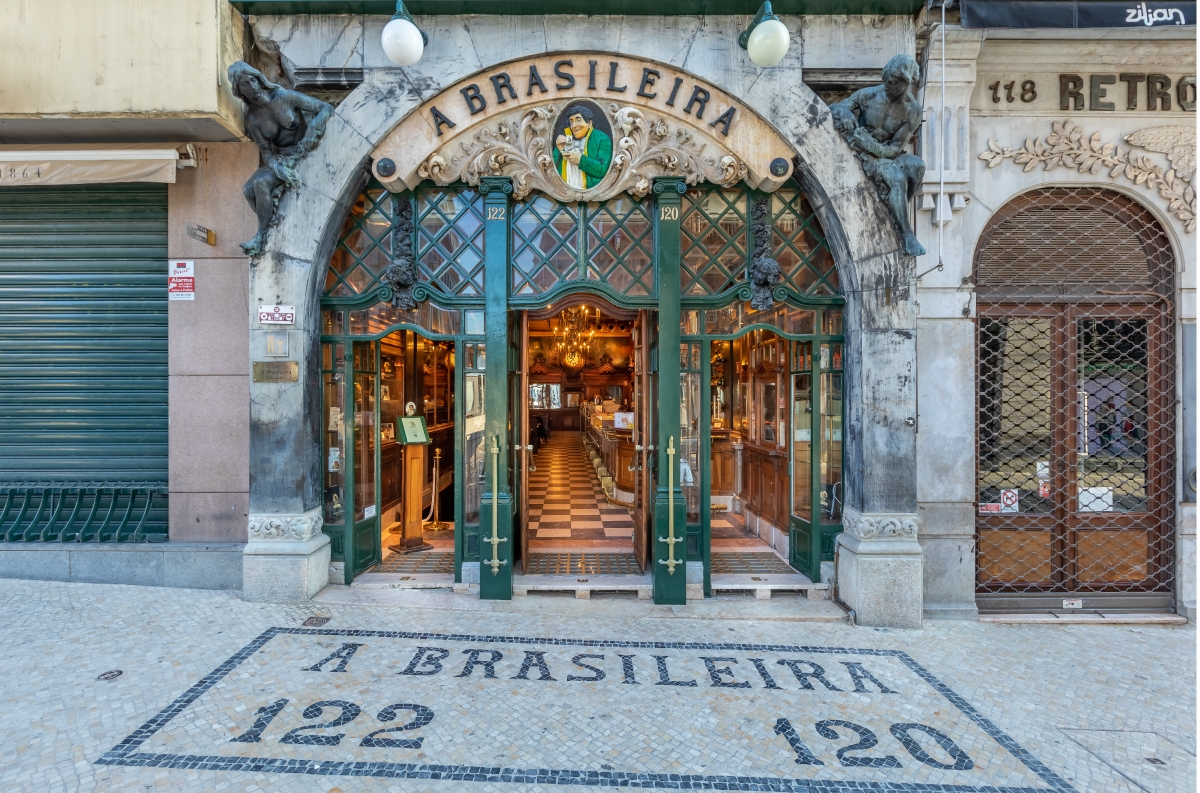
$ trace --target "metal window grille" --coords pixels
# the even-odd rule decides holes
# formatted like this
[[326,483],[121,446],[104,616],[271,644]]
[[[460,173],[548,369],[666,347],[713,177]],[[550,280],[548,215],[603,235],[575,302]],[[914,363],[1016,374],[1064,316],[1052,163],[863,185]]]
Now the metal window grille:
[[[982,233],[974,261],[977,292],[977,585],[981,606],[1017,592],[1049,608],[1062,608],[1061,593],[1170,593],[1174,576],[1174,423],[1173,254],[1165,231],[1145,208],[1116,191],[1091,188],[1052,188],[1026,194],[1002,208]],[[1156,599],[1169,605],[1169,594]]]

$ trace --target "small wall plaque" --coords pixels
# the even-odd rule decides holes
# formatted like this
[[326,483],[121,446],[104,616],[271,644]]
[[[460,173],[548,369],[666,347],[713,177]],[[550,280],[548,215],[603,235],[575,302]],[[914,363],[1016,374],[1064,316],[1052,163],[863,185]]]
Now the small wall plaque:
[[258,319],[261,324],[294,324],[295,320],[296,310],[294,306],[288,306],[276,305],[272,306],[264,305],[260,305],[258,311]]
[[252,381],[258,383],[291,383],[298,382],[298,361],[255,361],[252,367]]
[[215,246],[217,241],[217,234],[212,230],[195,223],[188,223],[186,228],[188,236],[209,246]]

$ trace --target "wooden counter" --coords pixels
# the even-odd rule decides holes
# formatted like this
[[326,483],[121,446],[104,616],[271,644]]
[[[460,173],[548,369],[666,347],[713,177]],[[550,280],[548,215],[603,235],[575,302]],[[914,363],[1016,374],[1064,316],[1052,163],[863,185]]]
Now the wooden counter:
[[745,443],[743,450],[743,470],[742,491],[739,495],[750,512],[777,527],[789,526],[789,491],[790,483],[787,454],[776,447],[763,447]]

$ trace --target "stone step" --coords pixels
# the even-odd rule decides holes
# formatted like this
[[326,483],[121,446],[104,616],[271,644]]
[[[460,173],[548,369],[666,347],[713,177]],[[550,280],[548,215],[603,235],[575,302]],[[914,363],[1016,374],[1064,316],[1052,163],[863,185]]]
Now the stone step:
[[514,578],[513,587],[513,596],[524,596],[538,592],[572,592],[577,599],[589,599],[593,592],[635,592],[640,600],[650,600],[653,592],[653,582],[651,576],[613,576],[591,575],[583,576],[561,575],[522,575]]

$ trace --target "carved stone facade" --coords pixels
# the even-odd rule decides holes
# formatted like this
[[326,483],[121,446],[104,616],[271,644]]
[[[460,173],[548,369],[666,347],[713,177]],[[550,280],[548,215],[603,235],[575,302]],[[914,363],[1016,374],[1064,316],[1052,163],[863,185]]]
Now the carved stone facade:
[[1189,235],[1196,230],[1196,191],[1191,183],[1196,167],[1196,126],[1173,125],[1147,128],[1124,136],[1125,143],[1165,155],[1169,164],[1165,167],[1145,155],[1139,154],[1103,137],[1098,130],[1087,136],[1083,128],[1069,119],[1052,122],[1052,131],[1045,139],[1028,137],[1021,148],[1002,147],[991,139],[979,157],[991,170],[1010,158],[1027,172],[1040,165],[1048,172],[1061,166],[1085,174],[1100,174],[1106,172],[1109,179],[1120,180],[1157,192]]
[[624,191],[639,199],[649,192],[654,177],[669,176],[683,177],[689,185],[704,182],[732,186],[746,179],[747,164],[711,140],[701,140],[693,131],[665,116],[648,113],[636,107],[610,104],[606,107],[614,134],[612,162],[607,174],[595,187],[584,190],[572,188],[558,177],[552,155],[554,132],[551,127],[564,105],[548,104],[506,115],[473,133],[469,139],[435,151],[418,167],[418,175],[443,185],[461,181],[477,186],[484,176],[505,176],[514,179],[513,199],[522,200],[535,191],[560,201],[604,201]]
[[251,541],[307,541],[320,532],[322,524],[322,515],[320,507],[298,515],[272,514],[249,515],[248,536]]
[[851,508],[846,508],[843,515],[843,528],[846,533],[860,540],[889,539],[916,539],[918,535],[918,519],[916,514],[877,514],[865,515]]

